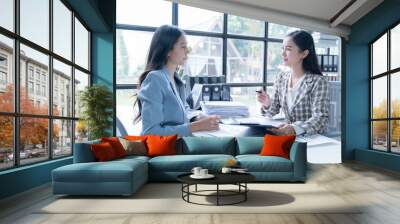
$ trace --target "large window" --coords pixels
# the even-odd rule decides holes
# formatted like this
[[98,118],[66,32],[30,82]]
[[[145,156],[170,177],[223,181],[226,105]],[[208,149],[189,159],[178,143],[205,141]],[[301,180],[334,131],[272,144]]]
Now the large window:
[[49,50],[49,13],[37,13],[40,12],[49,12],[49,0],[37,0],[33,1],[29,0],[20,0],[20,35],[25,38]]
[[223,14],[221,13],[211,11],[187,6],[183,5],[179,5],[179,18],[183,18],[179,20],[179,25],[182,29],[189,30],[193,30],[209,32],[214,32],[221,33],[223,30]]
[[[72,155],[76,122],[79,118],[79,106],[74,107],[79,101],[79,91],[90,84],[90,33],[84,24],[63,0],[21,0],[17,1],[9,0],[1,0],[0,5],[1,10],[0,18],[0,170],[7,169]],[[85,126],[82,126],[81,139],[86,139]],[[13,23],[20,20],[18,24]]]
[[147,0],[138,4],[138,1],[126,0],[117,0],[117,24],[133,24],[137,25],[146,26],[157,27],[164,24],[172,24],[172,3],[167,1],[153,0]]
[[71,24],[72,12],[59,0],[53,0],[53,21],[54,25],[53,36],[53,51],[57,54],[71,61],[72,37],[71,33],[72,31],[72,22]]
[[2,9],[0,15],[0,26],[11,31],[15,30],[14,29],[14,22],[13,20],[14,16],[14,12],[13,7],[14,1],[12,0],[1,0],[0,3],[0,8]]
[[228,39],[227,64],[227,82],[234,83],[262,83],[264,75],[263,63],[264,53],[264,43],[260,41],[253,41],[237,39]]
[[223,42],[222,38],[187,35],[188,44],[191,50],[191,52],[187,62],[185,66],[185,74],[191,76],[203,76],[201,75],[216,76],[221,75],[223,67],[222,62]]
[[[260,113],[260,106],[256,100],[255,90],[263,88],[271,95],[273,84],[278,74],[284,69],[282,61],[282,47],[283,39],[287,33],[296,28],[219,12],[192,7],[160,0],[144,1],[140,5],[128,0],[117,0],[117,62],[116,66],[117,72],[117,124],[120,120],[123,127],[128,133],[139,132],[138,127],[133,126],[133,104],[139,76],[144,70],[147,52],[154,32],[158,26],[166,24],[176,25],[185,31],[190,51],[187,63],[183,69],[184,77],[220,76],[216,80],[225,80],[227,85],[231,87],[231,96],[232,100],[241,102],[247,105],[252,113]],[[340,140],[340,103],[340,71],[336,70],[335,72],[326,72],[326,76],[333,77],[334,81],[330,80],[331,88],[331,107],[332,113],[329,124],[330,137],[336,137]],[[340,38],[312,32],[316,42],[316,46],[320,53],[329,57],[333,55],[340,56]],[[152,15],[146,14],[151,7]],[[204,80],[202,77],[195,80]]]
[[117,32],[117,38],[116,42],[117,46],[117,84],[133,84],[137,83],[139,76],[144,70],[147,53],[153,33],[152,32],[142,31],[125,30],[119,29]]
[[400,153],[400,93],[397,88],[400,84],[400,64],[399,60],[400,40],[400,24],[387,31],[370,44],[371,59],[371,73],[370,77],[371,87],[370,93],[371,97],[371,149],[396,153]]

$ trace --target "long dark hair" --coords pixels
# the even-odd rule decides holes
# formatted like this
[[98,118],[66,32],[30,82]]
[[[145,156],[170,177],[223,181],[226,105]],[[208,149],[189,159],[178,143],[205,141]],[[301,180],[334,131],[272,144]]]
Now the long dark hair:
[[322,73],[319,64],[318,66],[318,61],[315,49],[314,41],[312,36],[307,32],[302,30],[298,30],[292,32],[287,35],[287,37],[291,37],[294,43],[298,46],[301,51],[308,50],[309,54],[304,58],[302,63],[303,69],[307,72],[314,74],[322,75]]
[[[167,25],[163,25],[156,29],[151,41],[150,47],[148,53],[145,67],[145,71],[139,76],[138,89],[139,91],[143,81],[145,80],[150,71],[162,69],[164,65],[166,65],[168,58],[168,53],[172,50],[174,46],[177,42],[180,37],[184,35],[184,32],[176,26]],[[134,107],[138,104],[139,110],[135,118],[135,122],[139,121],[141,117],[141,102],[137,96]]]

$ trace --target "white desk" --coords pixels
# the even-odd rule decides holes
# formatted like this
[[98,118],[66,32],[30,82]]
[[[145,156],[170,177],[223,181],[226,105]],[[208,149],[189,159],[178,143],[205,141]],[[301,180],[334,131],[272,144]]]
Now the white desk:
[[309,163],[324,164],[329,164],[340,163],[342,162],[341,157],[341,144],[340,142],[338,143],[332,143],[319,145],[311,146],[307,146],[307,160]]

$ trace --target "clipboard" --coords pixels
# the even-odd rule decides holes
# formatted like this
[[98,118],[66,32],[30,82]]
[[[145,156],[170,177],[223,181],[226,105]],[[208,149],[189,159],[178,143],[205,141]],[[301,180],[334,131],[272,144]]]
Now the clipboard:
[[246,126],[256,128],[263,128],[267,129],[272,128],[278,128],[278,126],[276,126],[269,124],[260,124],[248,123],[242,122],[238,124],[235,125],[239,125]]
[[271,120],[258,121],[257,119],[251,118],[227,118],[225,119],[221,119],[220,122],[221,124],[232,125],[239,125],[251,127],[260,128],[276,128],[282,123],[277,121]]

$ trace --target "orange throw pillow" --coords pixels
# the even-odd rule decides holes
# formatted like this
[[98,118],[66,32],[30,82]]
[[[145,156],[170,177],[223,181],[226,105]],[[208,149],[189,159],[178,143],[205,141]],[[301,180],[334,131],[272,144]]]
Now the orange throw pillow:
[[96,159],[96,160],[101,162],[104,161],[109,161],[117,158],[117,157],[113,148],[111,144],[107,142],[103,142],[103,143],[96,144],[92,144],[91,147],[91,149]]
[[260,155],[265,156],[278,156],[283,157],[287,159],[290,159],[290,150],[292,145],[295,140],[296,136],[292,135],[293,136],[281,136],[269,135],[265,135],[264,138],[264,142],[263,147],[260,153]]
[[131,141],[137,141],[139,140],[143,142],[147,150],[148,150],[148,147],[146,142],[149,135],[138,136],[134,136],[126,135],[125,134],[124,139]]
[[132,136],[126,135],[125,134],[124,139],[131,141],[135,141],[140,140],[144,142],[146,141],[148,137],[147,135],[141,136]]
[[147,137],[147,141],[146,141],[148,149],[148,156],[152,157],[164,155],[176,155],[176,149],[177,135],[169,136],[161,136],[151,135]]
[[110,143],[110,144],[114,150],[115,154],[117,157],[118,158],[124,157],[126,156],[126,152],[123,146],[120,142],[118,138],[116,137],[103,137],[101,140],[101,142],[106,142]]

